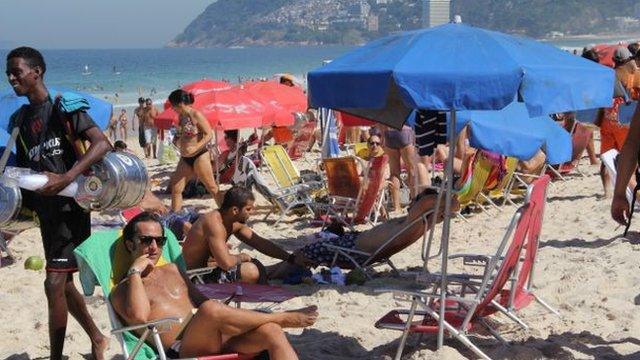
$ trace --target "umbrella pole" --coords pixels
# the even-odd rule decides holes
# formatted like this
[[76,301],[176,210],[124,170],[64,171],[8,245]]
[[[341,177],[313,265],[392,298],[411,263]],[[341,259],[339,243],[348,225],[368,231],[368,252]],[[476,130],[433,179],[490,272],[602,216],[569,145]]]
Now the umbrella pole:
[[455,137],[456,113],[454,109],[451,111],[450,122],[448,128],[449,156],[447,160],[446,173],[445,209],[441,242],[442,252],[441,275],[439,312],[437,348],[440,349],[443,347],[444,333],[444,319],[446,304],[447,276],[448,252],[451,215],[451,206],[453,182],[453,162],[455,154],[455,146],[456,144]]

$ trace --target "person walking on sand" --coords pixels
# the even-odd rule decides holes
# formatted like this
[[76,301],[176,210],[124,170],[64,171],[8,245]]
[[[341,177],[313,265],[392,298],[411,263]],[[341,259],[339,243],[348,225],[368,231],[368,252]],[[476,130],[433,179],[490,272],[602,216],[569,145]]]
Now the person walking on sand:
[[144,98],[140,97],[138,100],[138,107],[134,109],[133,115],[131,123],[132,129],[135,133],[135,128],[134,126],[136,117],[138,120],[138,138],[140,147],[144,150],[146,145],[144,134],[144,128],[143,123],[144,119],[145,105],[146,103]]
[[157,130],[155,126],[155,119],[159,113],[155,108],[151,99],[147,98],[145,102],[144,120],[141,122],[144,124],[145,150],[145,154],[146,158],[150,158],[151,154],[155,160],[157,157],[156,151],[157,143]]
[[127,139],[127,123],[128,121],[126,109],[123,108],[119,116],[118,120],[118,124],[121,137],[121,140],[125,141],[126,143]]
[[171,186],[172,210],[178,213],[182,208],[182,194],[189,179],[195,176],[202,182],[209,193],[213,196],[215,201],[219,204],[219,188],[214,177],[208,145],[212,138],[212,130],[207,120],[202,113],[191,106],[194,101],[193,95],[179,88],[170,94],[168,100],[179,117],[177,145],[180,151],[181,156],[176,169],[172,175],[170,181]]
[[[74,247],[87,238],[91,232],[90,214],[80,207],[72,198],[55,196],[93,164],[99,161],[111,148],[107,138],[87,113],[82,110],[64,113],[57,100],[53,99],[44,83],[46,64],[40,52],[30,47],[19,47],[9,52],[6,58],[6,72],[9,82],[17,96],[26,96],[29,103],[16,111],[11,117],[9,131],[18,128],[17,164],[48,175],[48,182],[35,192],[23,190],[23,205],[35,211],[38,216],[46,260],[46,275],[44,285],[48,304],[49,322],[50,358],[54,360],[62,359],[63,350],[69,313],[77,320],[90,337],[93,357],[101,360],[110,340],[99,331],[88,312],[82,296],[74,285],[73,273],[78,269],[73,253]],[[64,121],[72,122],[73,136],[89,142],[90,146],[84,154],[75,154],[73,145],[67,138]]]

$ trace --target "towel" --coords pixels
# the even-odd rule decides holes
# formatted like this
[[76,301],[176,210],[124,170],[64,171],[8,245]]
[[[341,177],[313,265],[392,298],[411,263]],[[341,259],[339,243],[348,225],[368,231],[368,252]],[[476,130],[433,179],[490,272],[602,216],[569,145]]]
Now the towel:
[[78,111],[87,111],[90,107],[89,102],[84,98],[80,95],[72,92],[63,92],[59,97],[59,104],[60,110],[66,113],[72,113]]
[[[108,301],[111,290],[125,275],[131,260],[123,242],[121,229],[95,232],[74,250],[78,264],[80,280],[85,296],[92,296],[95,286],[101,286],[106,302]],[[186,267],[181,252],[181,248],[172,232],[165,228],[167,240],[163,249],[163,253],[158,265],[174,262],[184,271]],[[155,351],[145,343],[135,359],[139,360],[156,359]],[[138,340],[134,333],[127,332],[122,335],[127,347],[130,352]],[[111,318],[112,322],[119,320]]]

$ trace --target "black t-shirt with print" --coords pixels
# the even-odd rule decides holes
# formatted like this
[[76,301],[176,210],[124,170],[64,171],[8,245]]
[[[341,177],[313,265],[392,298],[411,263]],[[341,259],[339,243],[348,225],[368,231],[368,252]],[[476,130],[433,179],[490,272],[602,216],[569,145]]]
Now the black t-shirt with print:
[[[19,137],[16,144],[17,152],[17,163],[19,167],[27,167],[39,172],[46,171],[62,174],[69,170],[77,160],[72,144],[67,138],[62,118],[58,111],[54,109],[54,104],[49,100],[41,104],[26,106],[17,111],[12,117],[9,130],[10,132],[19,117],[18,113],[23,111]],[[82,135],[86,130],[97,125],[85,111],[76,111],[70,115],[77,138],[88,140]]]

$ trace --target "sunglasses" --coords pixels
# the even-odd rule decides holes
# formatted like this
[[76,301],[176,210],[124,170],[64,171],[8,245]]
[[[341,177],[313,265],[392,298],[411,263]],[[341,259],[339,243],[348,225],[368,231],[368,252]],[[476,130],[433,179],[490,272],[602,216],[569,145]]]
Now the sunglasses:
[[140,241],[140,243],[146,246],[150,246],[154,239],[158,247],[162,247],[165,243],[167,239],[165,236],[148,236],[142,235],[144,236],[137,236]]
[[382,144],[379,142],[368,142],[368,145],[371,146],[379,146]]

